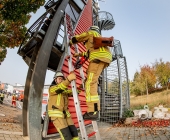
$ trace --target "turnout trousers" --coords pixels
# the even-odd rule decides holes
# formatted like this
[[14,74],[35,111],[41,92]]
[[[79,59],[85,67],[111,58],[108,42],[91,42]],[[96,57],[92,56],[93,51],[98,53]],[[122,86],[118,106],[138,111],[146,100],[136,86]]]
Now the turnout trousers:
[[12,101],[12,106],[16,107],[16,101]]
[[79,140],[77,129],[74,124],[71,117],[61,118],[57,117],[59,118],[55,118],[53,121],[53,123],[55,127],[58,131],[60,135],[62,140]]
[[87,107],[87,112],[92,112],[99,111],[100,109],[100,101],[97,89],[98,89],[98,79],[105,67],[106,67],[110,64],[101,61],[99,60],[94,60],[90,62],[89,65],[87,72],[87,79],[85,83],[86,97],[86,102],[88,109]]

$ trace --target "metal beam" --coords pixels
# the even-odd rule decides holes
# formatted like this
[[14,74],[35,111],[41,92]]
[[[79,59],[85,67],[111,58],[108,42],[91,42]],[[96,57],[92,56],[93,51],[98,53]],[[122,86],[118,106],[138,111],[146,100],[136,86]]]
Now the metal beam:
[[105,74],[103,70],[102,75],[102,86],[101,99],[101,114],[104,115],[105,107],[105,77],[106,79]]
[[38,43],[37,45],[34,49],[33,56],[32,54],[31,62],[30,62],[28,71],[24,90],[24,95],[23,106],[22,113],[23,123],[22,121],[23,129],[23,136],[28,136],[28,106],[29,100],[28,102],[29,93],[29,89],[31,80],[34,67],[34,66],[36,59],[36,58],[39,48],[40,45]]
[[127,58],[123,57],[124,58],[125,68],[126,75],[127,85],[126,98],[126,108],[128,108],[129,110],[130,106],[130,95],[129,82],[128,72],[126,59]]
[[122,102],[123,98],[121,97],[123,97],[122,92],[122,77],[120,76],[122,76],[121,72],[120,61],[120,56],[117,56],[117,61],[118,71],[119,83],[119,87],[120,101],[120,113],[119,117],[122,118],[123,114],[123,107]]
[[55,37],[56,34],[58,29],[66,7],[69,1],[70,0],[63,0],[58,8],[50,25],[44,39],[40,49],[39,50],[34,68],[32,75],[32,78],[30,82],[29,95],[28,102],[29,100],[28,113],[28,122],[29,120],[28,127],[28,132],[30,140],[41,140],[42,138],[41,129],[41,120],[42,100],[42,96],[45,78],[47,68],[50,55]]

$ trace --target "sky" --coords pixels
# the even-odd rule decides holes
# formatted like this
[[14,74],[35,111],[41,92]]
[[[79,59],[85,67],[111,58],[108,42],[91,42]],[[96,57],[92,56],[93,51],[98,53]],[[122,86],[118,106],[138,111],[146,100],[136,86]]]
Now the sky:
[[[112,36],[116,39],[120,41],[123,53],[126,58],[128,70],[129,79],[132,80],[135,72],[140,70],[140,66],[146,65],[147,64],[151,66],[155,61],[161,59],[165,62],[170,61],[170,55],[169,57],[170,49],[170,1],[168,0],[105,0],[105,2],[99,2],[100,7],[100,11],[105,11],[111,13],[115,22],[115,26],[112,30],[106,31],[102,31],[102,35],[108,37]],[[28,71],[28,67],[21,57],[17,54],[18,48],[13,49],[8,49],[7,57],[4,61],[0,66],[0,81],[4,83],[8,83],[14,85],[17,83],[25,85],[26,76]],[[42,7],[34,14],[33,14],[27,27],[29,28],[41,15],[46,10]],[[50,84],[54,75],[54,73],[47,69],[46,79],[45,80],[45,84]]]

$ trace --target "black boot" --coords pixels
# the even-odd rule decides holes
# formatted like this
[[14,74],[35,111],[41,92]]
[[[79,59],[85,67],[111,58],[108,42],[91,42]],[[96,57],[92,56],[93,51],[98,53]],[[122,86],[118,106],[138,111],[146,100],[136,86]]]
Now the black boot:
[[94,112],[87,112],[83,115],[83,119],[86,120],[94,120],[94,121],[98,120],[99,114],[98,108],[98,104],[96,103],[94,103]]
[[76,127],[74,126],[76,125],[70,125],[68,126],[71,133],[72,137],[78,137],[78,132]]
[[83,115],[83,119],[86,120],[98,120],[99,112],[97,111],[93,112],[87,112]]
[[71,140],[72,138],[72,136],[68,127],[64,128],[59,130],[61,131],[63,138],[64,136],[64,140]]

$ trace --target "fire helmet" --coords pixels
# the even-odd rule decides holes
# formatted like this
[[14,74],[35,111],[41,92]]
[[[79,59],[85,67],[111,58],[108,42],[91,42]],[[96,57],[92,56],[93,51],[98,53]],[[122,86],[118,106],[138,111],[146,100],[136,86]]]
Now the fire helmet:
[[56,72],[53,78],[54,79],[56,79],[58,77],[63,77],[65,80],[64,74],[62,72],[58,71],[59,72]]
[[92,26],[88,29],[91,30],[93,30],[99,33],[100,35],[100,31],[98,26]]

